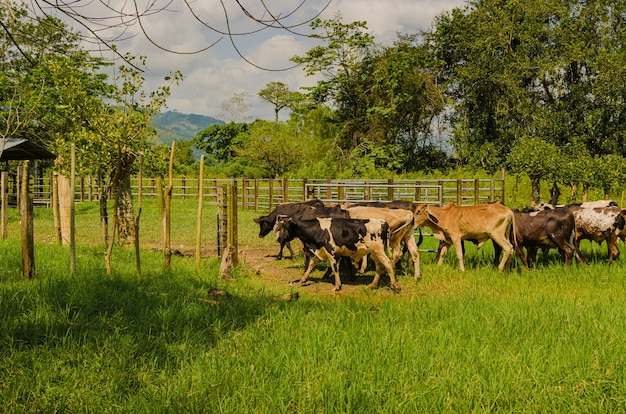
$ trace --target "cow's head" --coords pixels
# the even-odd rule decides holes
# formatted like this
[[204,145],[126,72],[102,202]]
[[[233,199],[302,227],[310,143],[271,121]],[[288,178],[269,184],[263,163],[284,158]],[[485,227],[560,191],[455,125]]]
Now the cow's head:
[[279,221],[277,219],[277,226],[274,227],[277,228],[277,242],[282,244],[291,241],[294,237],[291,236],[291,231],[293,224],[292,218],[285,218],[280,221],[280,225],[278,225]]
[[424,203],[417,206],[414,210],[414,226],[417,228],[427,225],[431,219],[430,218],[430,214],[427,203]]
[[259,237],[264,237],[272,231],[274,227],[275,222],[268,217],[270,216],[260,216],[262,217],[255,218],[254,221],[255,223],[259,224],[260,228]]

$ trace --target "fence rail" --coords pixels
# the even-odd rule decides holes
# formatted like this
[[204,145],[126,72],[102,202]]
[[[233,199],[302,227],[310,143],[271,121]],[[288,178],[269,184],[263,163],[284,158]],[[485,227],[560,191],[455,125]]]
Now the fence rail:
[[[399,199],[442,205],[453,202],[459,205],[479,204],[499,200],[504,201],[504,172],[500,179],[393,180],[347,180],[325,179],[219,179],[207,178],[202,180],[203,198],[208,204],[217,204],[220,190],[223,186],[234,182],[238,189],[238,205],[245,210],[268,211],[280,203],[300,201],[316,197],[327,203],[339,203],[358,200],[381,201]],[[77,201],[89,201],[98,200],[102,184],[94,177],[80,177],[76,179],[75,196]],[[33,178],[32,185],[33,197],[35,205],[50,207],[51,177]],[[174,179],[172,197],[197,197],[199,193],[199,182],[197,178],[182,177]],[[144,197],[157,197],[157,182],[156,178],[144,178],[142,184]],[[17,186],[9,186],[9,199],[11,203],[17,202]],[[139,184],[137,178],[132,178],[131,187],[135,194]]]

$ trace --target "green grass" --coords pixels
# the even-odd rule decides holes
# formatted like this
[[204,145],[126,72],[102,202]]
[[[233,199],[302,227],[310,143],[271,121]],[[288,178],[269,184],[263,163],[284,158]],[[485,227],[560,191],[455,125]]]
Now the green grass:
[[[38,210],[35,224],[37,277],[32,281],[21,278],[19,237],[0,242],[0,412],[78,413],[161,412],[341,413],[492,412],[621,412],[626,405],[626,275],[623,257],[608,267],[605,247],[583,243],[583,252],[589,259],[585,266],[564,268],[554,253],[530,272],[516,265],[511,272],[498,273],[491,263],[493,252],[488,242],[480,251],[468,245],[465,273],[461,274],[452,248],[442,267],[433,265],[433,253],[422,253],[423,281],[414,283],[410,270],[399,272],[400,294],[364,289],[357,295],[301,295],[300,301],[281,302],[280,295],[291,290],[288,286],[268,283],[245,269],[236,269],[233,282],[219,279],[217,258],[206,258],[197,272],[194,258],[173,256],[171,273],[163,272],[163,255],[148,249],[142,252],[143,278],[136,278],[132,251],[116,248],[113,258],[113,276],[105,275],[97,219],[94,231],[89,230],[98,208],[81,204],[78,222],[80,242],[75,276],[69,273],[69,250],[44,240],[52,227],[48,211]],[[173,229],[177,243],[192,244],[195,233],[195,202],[179,206]],[[240,243],[277,249],[274,241],[258,238],[251,212],[240,212]],[[148,222],[156,215],[148,204],[141,227],[147,239],[159,234]],[[206,293],[211,288],[226,290],[230,296],[212,299]],[[207,211],[206,229],[211,229],[214,211]],[[434,247],[432,238],[424,246]]]

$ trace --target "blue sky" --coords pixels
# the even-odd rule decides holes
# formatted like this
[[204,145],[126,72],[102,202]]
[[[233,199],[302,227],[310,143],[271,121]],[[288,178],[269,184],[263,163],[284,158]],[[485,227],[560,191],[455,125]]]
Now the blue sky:
[[[305,77],[301,69],[275,72],[259,70],[238,57],[228,38],[222,38],[216,45],[201,53],[189,54],[173,54],[155,47],[142,35],[140,26],[135,24],[128,27],[126,34],[137,34],[132,38],[116,43],[120,51],[147,56],[146,88],[151,91],[163,82],[163,77],[171,71],[180,70],[186,77],[179,87],[173,86],[167,109],[218,117],[222,112],[221,103],[237,94],[248,94],[247,102],[251,107],[248,115],[254,118],[273,119],[273,108],[259,99],[257,94],[268,82],[279,81],[288,85],[291,90],[314,84],[315,80]],[[394,40],[397,32],[412,33],[428,29],[437,14],[466,5],[466,0],[333,0],[321,15],[321,19],[328,19],[340,12],[345,22],[366,21],[371,33],[379,43]],[[220,39],[220,35],[199,23],[185,8],[185,1],[173,0],[166,10],[142,19],[143,29],[157,43],[166,48],[183,52],[192,52],[203,48]],[[303,54],[315,44],[312,40],[281,30],[270,29],[254,34],[238,36],[235,43],[247,59],[262,67],[280,69],[291,66],[290,57]],[[217,30],[225,30],[224,11],[219,0],[190,1],[200,18],[213,24]],[[319,12],[328,0],[307,0],[287,22],[300,22]],[[235,32],[251,30],[251,25],[232,0],[225,0],[229,9],[230,25]],[[292,0],[265,0],[272,13],[285,15],[299,2]],[[262,16],[261,0],[240,0],[243,4],[258,16]],[[99,2],[88,2],[83,10],[98,15],[106,15],[106,10],[97,10]],[[110,3],[132,7],[133,3],[122,0],[111,0]],[[308,33],[308,25],[297,30]],[[166,4],[166,0],[157,0],[156,4]]]

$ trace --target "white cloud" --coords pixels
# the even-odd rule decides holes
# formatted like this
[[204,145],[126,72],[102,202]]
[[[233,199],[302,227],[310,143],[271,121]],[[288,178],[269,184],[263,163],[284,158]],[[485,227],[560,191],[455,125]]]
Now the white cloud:
[[[150,91],[163,84],[163,78],[171,71],[179,70],[187,77],[179,87],[173,86],[167,107],[180,112],[219,116],[221,103],[237,93],[248,93],[251,106],[250,116],[272,119],[273,111],[269,105],[258,99],[257,94],[268,82],[277,81],[285,83],[293,90],[313,83],[313,79],[305,77],[300,69],[279,72],[265,71],[253,67],[237,56],[228,38],[224,38],[213,48],[198,54],[172,54],[151,45],[139,31],[139,25],[130,28],[138,34],[132,39],[119,44],[120,50],[147,56],[146,89]],[[333,0],[321,18],[325,19],[332,18],[337,11],[341,12],[344,22],[367,21],[369,29],[377,42],[385,42],[395,38],[397,32],[412,33],[428,29],[436,15],[446,10],[467,5],[465,0]],[[164,12],[156,13],[143,20],[145,30],[157,43],[173,50],[187,52],[198,50],[219,39],[219,35],[201,24],[187,10],[184,2],[175,0]],[[310,40],[282,30],[271,29],[234,38],[243,55],[259,66],[272,69],[283,69],[293,64],[288,59],[304,52],[314,45]],[[200,18],[210,22],[219,30],[225,30],[224,12],[220,0],[204,0],[190,3]],[[245,32],[255,28],[245,16],[237,10],[235,2],[224,2],[229,8],[230,24],[234,32]],[[294,15],[285,20],[285,25],[304,20],[304,16],[311,17],[325,4],[327,0],[306,0],[303,7]],[[273,0],[269,6],[274,11],[285,17],[294,7],[294,0]],[[256,17],[269,18],[259,0],[241,0]],[[295,29],[301,32],[307,32],[307,25]],[[157,0],[157,4],[166,5],[165,0]],[[100,2],[96,2],[87,7],[94,7]]]

